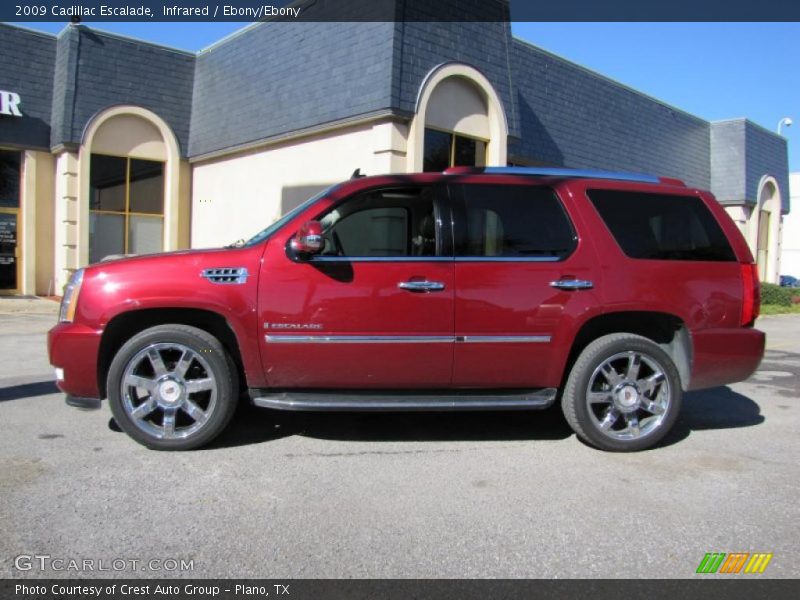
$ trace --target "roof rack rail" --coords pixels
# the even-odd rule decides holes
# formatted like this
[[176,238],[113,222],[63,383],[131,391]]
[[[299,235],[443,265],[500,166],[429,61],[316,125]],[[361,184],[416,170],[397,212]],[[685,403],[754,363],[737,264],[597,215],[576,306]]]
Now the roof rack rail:
[[492,174],[523,175],[545,177],[558,177],[604,179],[649,183],[662,183],[658,176],[641,173],[617,172],[587,169],[554,168],[546,167],[452,167],[445,170],[444,174],[456,175],[461,174]]

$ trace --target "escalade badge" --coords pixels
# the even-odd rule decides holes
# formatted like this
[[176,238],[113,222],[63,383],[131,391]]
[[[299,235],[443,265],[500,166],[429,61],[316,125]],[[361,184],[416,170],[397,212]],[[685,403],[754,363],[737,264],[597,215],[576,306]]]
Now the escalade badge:
[[315,323],[274,323],[264,322],[264,329],[296,330],[317,330],[322,329],[322,325]]

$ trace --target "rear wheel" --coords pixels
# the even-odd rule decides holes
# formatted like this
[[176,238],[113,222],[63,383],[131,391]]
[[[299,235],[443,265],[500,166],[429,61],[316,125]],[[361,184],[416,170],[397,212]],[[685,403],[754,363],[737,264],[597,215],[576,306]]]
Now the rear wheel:
[[110,407],[118,425],[136,441],[152,449],[167,450],[188,450],[207,444],[223,430],[235,411],[238,394],[237,370],[221,343],[209,333],[193,327],[181,325],[162,325],[142,331],[124,344],[113,359],[108,375],[107,386]]
[[651,447],[663,438],[672,427],[679,413],[682,394],[679,374],[669,355],[650,339],[633,334],[622,333],[603,336],[589,344],[580,354],[569,375],[562,398],[562,408],[567,421],[580,438],[598,448],[611,451],[636,451]]

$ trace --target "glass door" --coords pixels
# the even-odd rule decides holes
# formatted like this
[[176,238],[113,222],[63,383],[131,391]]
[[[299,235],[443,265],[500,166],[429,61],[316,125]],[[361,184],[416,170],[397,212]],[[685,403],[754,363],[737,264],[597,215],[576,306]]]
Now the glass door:
[[18,236],[19,229],[20,179],[21,153],[5,150],[0,150],[0,294],[11,294],[19,292],[20,272],[20,263],[19,256],[20,248]]
[[0,293],[14,293],[18,291],[18,271],[19,263],[17,254],[18,250],[17,230],[18,214],[16,210],[0,208]]

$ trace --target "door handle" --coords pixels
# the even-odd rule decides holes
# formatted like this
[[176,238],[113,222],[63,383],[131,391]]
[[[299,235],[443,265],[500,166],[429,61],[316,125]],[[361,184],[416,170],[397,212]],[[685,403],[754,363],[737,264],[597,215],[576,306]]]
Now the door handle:
[[398,283],[398,288],[409,291],[416,292],[426,292],[441,291],[445,289],[445,284],[441,282],[431,281],[424,280],[426,281],[407,281]]
[[575,290],[592,289],[594,285],[592,281],[586,280],[566,279],[564,280],[558,280],[550,282],[550,286],[556,288],[564,290]]

